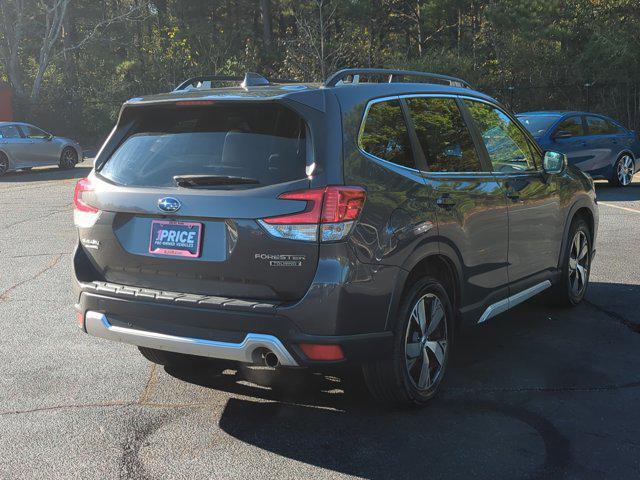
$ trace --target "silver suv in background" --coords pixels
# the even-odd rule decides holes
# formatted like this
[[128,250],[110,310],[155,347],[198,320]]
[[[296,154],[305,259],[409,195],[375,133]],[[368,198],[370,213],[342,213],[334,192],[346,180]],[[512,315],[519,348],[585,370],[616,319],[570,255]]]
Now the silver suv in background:
[[29,169],[40,166],[58,166],[63,169],[73,168],[82,157],[82,150],[79,144],[71,139],[55,136],[39,128],[29,124],[16,122],[0,122],[0,177],[12,170]]

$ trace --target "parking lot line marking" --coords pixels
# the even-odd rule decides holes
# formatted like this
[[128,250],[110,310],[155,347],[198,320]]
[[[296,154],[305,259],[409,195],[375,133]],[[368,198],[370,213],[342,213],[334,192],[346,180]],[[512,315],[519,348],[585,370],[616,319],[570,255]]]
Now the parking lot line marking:
[[598,202],[599,205],[603,205],[614,208],[620,209],[626,211],[637,213],[639,213],[640,215],[640,210],[630,208],[626,207],[622,207],[617,205],[615,205],[608,203],[602,202]]

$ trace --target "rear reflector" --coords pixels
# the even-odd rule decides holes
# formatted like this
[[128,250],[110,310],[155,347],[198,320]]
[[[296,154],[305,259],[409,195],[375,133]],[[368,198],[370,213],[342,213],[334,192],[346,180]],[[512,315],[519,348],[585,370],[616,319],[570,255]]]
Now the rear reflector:
[[273,236],[290,239],[308,241],[319,241],[328,242],[342,240],[348,235],[363,208],[367,193],[361,188],[357,187],[330,186],[325,188],[282,193],[278,198],[286,200],[298,200],[307,202],[304,210],[296,213],[267,218],[259,221],[263,227]]
[[307,356],[310,360],[325,361],[336,361],[344,359],[344,354],[340,345],[304,344],[300,344],[300,347],[305,356]]

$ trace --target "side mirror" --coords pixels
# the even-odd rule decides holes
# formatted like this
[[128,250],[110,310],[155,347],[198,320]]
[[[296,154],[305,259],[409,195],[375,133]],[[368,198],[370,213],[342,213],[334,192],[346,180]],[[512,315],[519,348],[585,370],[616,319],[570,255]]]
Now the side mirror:
[[52,141],[54,139],[54,135],[52,134],[48,134],[48,136],[46,138],[47,141]]
[[559,139],[563,139],[570,138],[574,135],[568,131],[560,130],[551,135],[554,140]]
[[544,156],[543,163],[543,170],[548,174],[559,174],[563,172],[567,165],[568,161],[567,156],[563,153],[551,151],[547,151]]

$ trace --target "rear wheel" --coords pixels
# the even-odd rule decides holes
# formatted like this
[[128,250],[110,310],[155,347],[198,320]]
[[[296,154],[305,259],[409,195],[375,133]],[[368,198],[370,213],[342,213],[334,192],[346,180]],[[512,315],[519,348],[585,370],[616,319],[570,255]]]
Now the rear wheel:
[[633,158],[631,155],[625,154],[619,158],[614,166],[612,177],[609,181],[613,185],[623,187],[625,187],[631,184],[635,170],[635,163]]
[[445,290],[438,280],[427,277],[420,280],[405,294],[400,309],[394,337],[394,349],[391,358],[363,366],[363,371],[366,384],[373,397],[379,402],[394,406],[423,405],[437,394],[445,374],[453,339],[453,318],[450,300]]
[[8,171],[9,167],[9,162],[7,156],[2,153],[0,153],[0,177],[1,177]]
[[590,272],[592,249],[592,242],[590,229],[584,219],[578,218],[573,221],[569,231],[568,241],[563,258],[563,263],[560,282],[554,287],[552,294],[554,303],[563,306],[576,306],[584,299],[588,285]]
[[78,157],[77,153],[74,149],[70,147],[66,147],[62,152],[61,157],[59,163],[59,168],[64,169],[69,169],[74,168],[78,161]]
[[228,362],[209,358],[165,351],[139,346],[138,348],[141,354],[148,360],[153,363],[168,367],[172,367],[181,369],[188,368],[204,368],[222,371],[229,366]]

